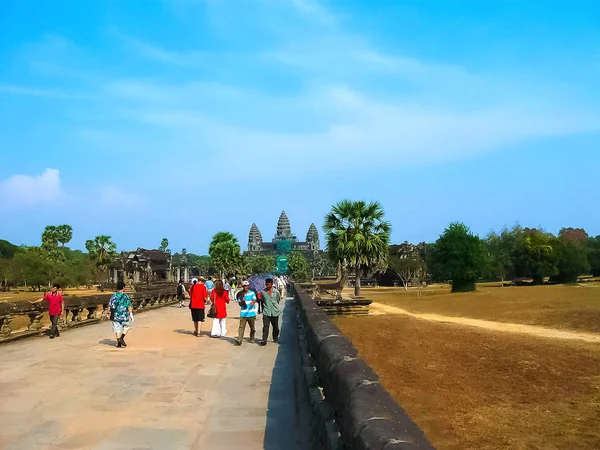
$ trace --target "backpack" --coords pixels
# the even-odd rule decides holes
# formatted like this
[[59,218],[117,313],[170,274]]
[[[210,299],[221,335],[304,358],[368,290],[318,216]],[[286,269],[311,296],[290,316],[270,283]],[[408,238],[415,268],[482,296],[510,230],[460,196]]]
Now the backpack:
[[180,283],[177,288],[177,294],[180,296],[184,295],[183,294],[183,285]]

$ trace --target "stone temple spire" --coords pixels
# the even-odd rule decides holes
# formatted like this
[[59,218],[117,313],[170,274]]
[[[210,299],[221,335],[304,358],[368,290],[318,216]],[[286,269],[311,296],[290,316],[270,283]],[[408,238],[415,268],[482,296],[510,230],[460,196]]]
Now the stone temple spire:
[[253,223],[250,230],[248,240],[248,247],[249,251],[259,251],[263,241],[262,236],[260,231],[255,223]]
[[290,223],[285,211],[282,211],[278,221],[277,228],[276,238],[285,238],[291,236],[291,228]]
[[306,236],[306,242],[311,243],[319,244],[319,235],[318,230],[314,223],[311,223]]

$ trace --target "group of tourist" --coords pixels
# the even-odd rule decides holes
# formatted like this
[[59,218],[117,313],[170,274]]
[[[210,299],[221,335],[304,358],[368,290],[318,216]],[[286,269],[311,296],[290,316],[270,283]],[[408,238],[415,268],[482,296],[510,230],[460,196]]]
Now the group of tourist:
[[[210,336],[216,338],[227,336],[226,320],[227,316],[227,306],[232,299],[237,302],[240,308],[240,320],[237,337],[234,342],[238,346],[242,345],[246,327],[250,329],[249,343],[255,343],[256,323],[257,315],[262,313],[263,317],[262,339],[258,345],[266,346],[271,326],[274,343],[279,343],[279,318],[281,314],[280,305],[282,298],[285,294],[287,280],[281,277],[265,279],[265,288],[258,293],[250,289],[249,280],[244,280],[239,283],[227,280],[214,280],[201,277],[192,279],[190,287],[186,289],[184,281],[180,280],[177,291],[180,307],[184,306],[185,298],[189,296],[189,307],[194,325],[194,337],[202,336],[202,327],[207,316],[213,320]],[[124,292],[126,285],[123,281],[118,281],[116,290],[109,302],[110,317],[118,348],[126,347],[125,338],[134,320],[133,309],[129,296]],[[51,291],[38,300],[30,303],[48,302],[48,309],[51,323],[50,338],[59,337],[58,319],[64,314],[64,301],[58,284],[54,284]],[[274,287],[276,281],[278,289]],[[206,307],[210,308],[207,314]]]
[[[214,284],[210,278],[199,277],[193,279],[189,291],[190,302],[189,306],[194,327],[194,336],[202,336],[202,326],[207,316],[213,319],[211,337],[223,337],[227,335],[226,321],[227,315],[227,306],[233,298],[240,307],[240,321],[237,338],[234,343],[238,346],[242,344],[246,326],[250,327],[250,338],[249,342],[254,343],[256,330],[255,325],[257,314],[263,313],[263,329],[261,346],[266,346],[270,327],[273,327],[273,341],[277,343],[279,339],[279,319],[281,312],[279,307],[282,297],[281,292],[274,287],[274,278],[265,279],[265,289],[258,293],[251,290],[249,281],[245,280],[241,282],[241,289],[236,290],[236,281],[218,280]],[[183,295],[185,295],[185,288],[183,280],[180,280],[179,286],[183,286]],[[280,286],[285,287],[283,279],[279,279]],[[209,314],[205,313],[207,307],[210,307]],[[213,290],[209,287],[214,285]]]

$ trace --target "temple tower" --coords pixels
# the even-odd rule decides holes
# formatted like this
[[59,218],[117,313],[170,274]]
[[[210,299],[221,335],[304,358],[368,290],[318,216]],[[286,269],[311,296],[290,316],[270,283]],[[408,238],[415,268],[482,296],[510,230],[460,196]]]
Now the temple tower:
[[291,227],[290,222],[285,212],[286,211],[282,211],[278,221],[277,227],[277,231],[273,241],[290,240],[295,241],[296,237],[291,233]]
[[316,251],[320,249],[320,245],[319,236],[318,230],[314,223],[311,223],[306,236],[306,241],[309,246],[309,250]]
[[248,252],[260,252],[262,248],[263,241],[262,236],[260,231],[255,223],[253,223],[250,230],[249,234],[248,243]]

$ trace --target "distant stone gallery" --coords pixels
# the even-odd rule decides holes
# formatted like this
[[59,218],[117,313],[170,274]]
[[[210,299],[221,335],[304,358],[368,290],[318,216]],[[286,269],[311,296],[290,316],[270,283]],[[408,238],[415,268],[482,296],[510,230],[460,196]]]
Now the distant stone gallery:
[[320,252],[319,234],[317,228],[314,223],[311,224],[306,235],[306,240],[303,242],[298,241],[296,236],[291,231],[290,221],[283,210],[278,221],[276,234],[271,242],[264,242],[260,231],[255,222],[252,225],[249,234],[247,255],[275,255],[293,251],[302,252],[308,256]]

